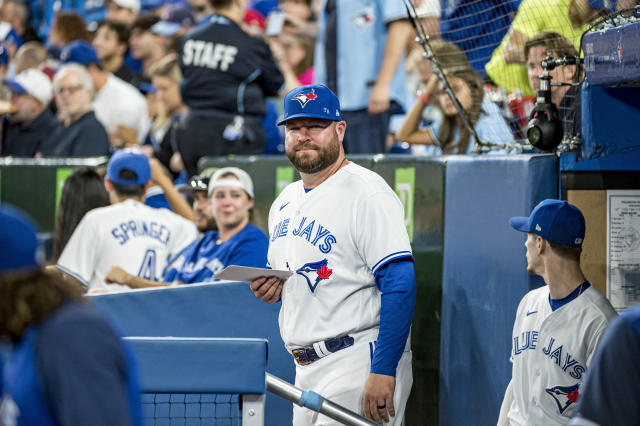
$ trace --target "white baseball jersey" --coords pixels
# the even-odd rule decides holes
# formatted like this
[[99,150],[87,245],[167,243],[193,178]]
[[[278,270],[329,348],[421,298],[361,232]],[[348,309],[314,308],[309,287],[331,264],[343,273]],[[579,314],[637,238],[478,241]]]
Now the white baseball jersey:
[[616,316],[616,312],[606,298],[591,285],[579,296],[552,312],[549,300],[549,287],[545,286],[528,292],[519,304],[513,330],[512,345],[512,374],[513,400],[508,414],[510,425],[568,425],[575,408],[576,402],[589,365],[599,340],[612,318]]
[[104,279],[111,266],[119,266],[132,275],[156,281],[161,280],[161,273],[169,258],[180,251],[197,237],[197,231],[194,223],[166,209],[152,208],[134,200],[130,199],[120,203],[92,210],[83,217],[69,240],[58,261],[57,268],[79,280],[90,290],[100,289],[119,290],[129,289],[129,287],[116,284],[105,284]]
[[351,162],[311,191],[305,192],[302,181],[295,182],[286,187],[272,205],[269,216],[270,241],[268,255],[269,265],[275,269],[289,269],[295,272],[284,284],[279,322],[282,337],[289,350],[331,338],[379,328],[381,295],[375,284],[373,273],[380,267],[394,259],[411,255],[411,248],[404,222],[403,208],[397,196],[379,175]]

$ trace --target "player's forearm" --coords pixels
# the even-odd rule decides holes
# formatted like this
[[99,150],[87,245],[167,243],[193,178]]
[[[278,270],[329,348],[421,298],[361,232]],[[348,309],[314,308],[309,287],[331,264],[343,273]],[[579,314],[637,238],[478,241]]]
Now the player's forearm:
[[389,86],[391,82],[405,51],[406,42],[412,30],[411,26],[407,20],[399,20],[390,23],[388,27],[388,32],[385,46],[384,55],[380,70],[377,77],[376,84]]
[[169,285],[169,283],[162,282],[158,282],[135,276],[129,274],[122,284],[123,284],[135,289],[143,288],[156,287],[161,287]]

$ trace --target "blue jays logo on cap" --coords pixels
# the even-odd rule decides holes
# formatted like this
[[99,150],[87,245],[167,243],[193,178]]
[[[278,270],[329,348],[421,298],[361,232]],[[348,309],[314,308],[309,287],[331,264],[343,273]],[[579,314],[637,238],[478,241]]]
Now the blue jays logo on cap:
[[283,118],[276,124],[281,125],[294,118],[315,118],[336,121],[342,121],[339,101],[336,95],[327,87],[323,85],[308,85],[296,88],[287,93],[284,100],[284,111]]
[[305,93],[300,93],[292,98],[292,100],[296,100],[296,101],[300,102],[302,108],[304,108],[308,102],[315,100],[317,97],[312,88],[311,92]]

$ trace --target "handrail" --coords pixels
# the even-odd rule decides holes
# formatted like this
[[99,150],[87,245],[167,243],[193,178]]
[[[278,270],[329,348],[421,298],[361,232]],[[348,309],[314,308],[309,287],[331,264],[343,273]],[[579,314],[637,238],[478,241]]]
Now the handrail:
[[326,399],[312,391],[304,391],[277,377],[268,373],[266,374],[267,390],[270,392],[300,406],[306,407],[342,423],[349,426],[377,426],[377,424],[331,401]]

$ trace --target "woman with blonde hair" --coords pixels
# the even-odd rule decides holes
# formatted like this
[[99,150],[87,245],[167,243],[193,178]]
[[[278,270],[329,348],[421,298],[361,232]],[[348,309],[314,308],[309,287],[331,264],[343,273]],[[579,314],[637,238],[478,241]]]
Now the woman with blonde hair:
[[152,66],[149,71],[153,85],[156,90],[155,94],[158,104],[158,113],[152,124],[150,135],[151,142],[154,148],[154,155],[164,166],[175,174],[183,170],[182,162],[177,151],[177,144],[175,140],[175,134],[180,117],[188,110],[183,102],[180,92],[180,84],[182,77],[176,54],[169,54]]

